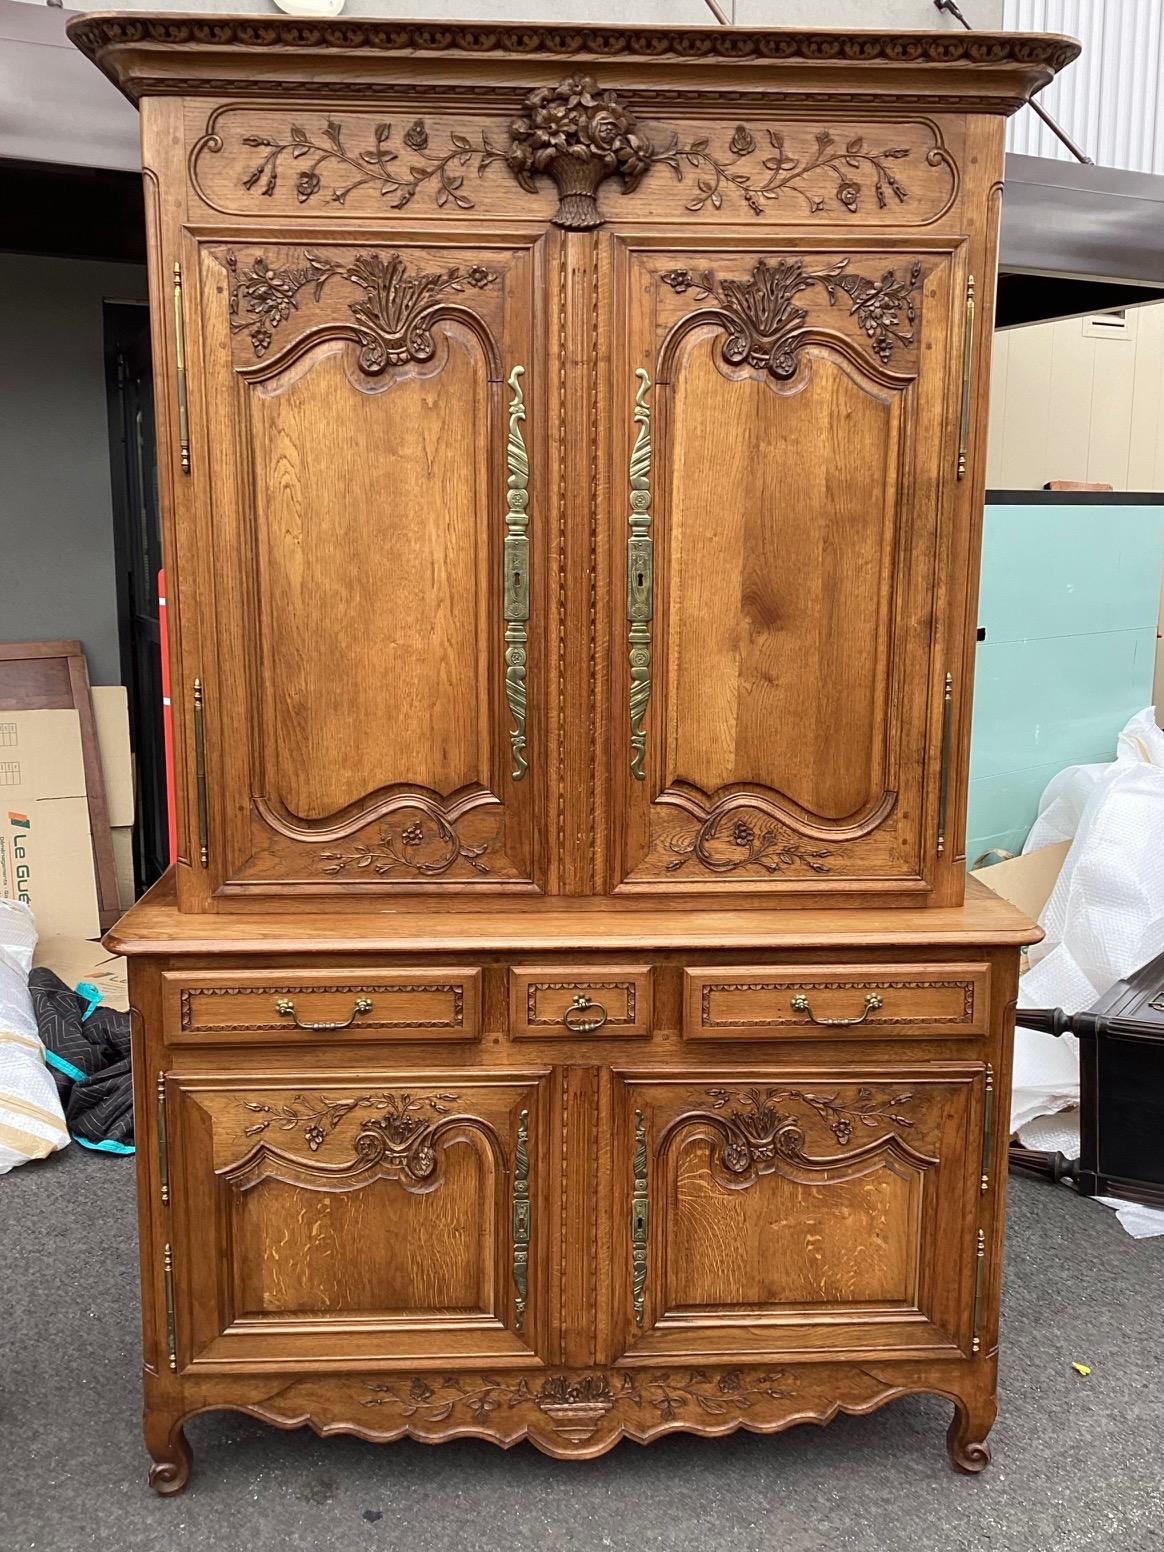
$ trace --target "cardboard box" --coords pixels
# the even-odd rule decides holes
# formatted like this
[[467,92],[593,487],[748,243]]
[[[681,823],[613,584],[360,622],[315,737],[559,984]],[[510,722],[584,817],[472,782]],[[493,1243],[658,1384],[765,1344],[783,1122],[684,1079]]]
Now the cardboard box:
[[1070,842],[1061,842],[975,871],[972,875],[1034,920],[1038,919],[1050,896],[1070,847]]
[[69,986],[75,988],[80,982],[88,982],[102,991],[102,1004],[125,1012],[129,1007],[125,958],[107,953],[100,943],[71,937],[50,936],[39,938],[34,954],[33,966],[50,968]]
[[134,770],[131,751],[126,690],[124,686],[93,686],[92,693],[97,737],[105,783],[107,808],[111,830],[119,904],[126,911],[136,899],[133,853],[133,826],[135,815]]
[[73,710],[0,711],[0,894],[24,900],[35,913],[39,934],[91,938],[100,932],[79,722]]

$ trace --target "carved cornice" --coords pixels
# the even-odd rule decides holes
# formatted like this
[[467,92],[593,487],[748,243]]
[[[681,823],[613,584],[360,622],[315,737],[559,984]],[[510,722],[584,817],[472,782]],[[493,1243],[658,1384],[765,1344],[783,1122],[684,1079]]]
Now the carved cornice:
[[209,47],[219,50],[309,51],[479,57],[495,55],[606,60],[767,62],[855,66],[1014,67],[1035,73],[1031,86],[1042,83],[1037,74],[1059,71],[1079,55],[1080,44],[1063,36],[1001,33],[777,30],[702,28],[639,28],[466,24],[382,20],[140,15],[99,15],[74,19],[67,31],[74,44],[132,94],[141,86],[133,71],[108,58],[108,51],[149,45],[175,49]]

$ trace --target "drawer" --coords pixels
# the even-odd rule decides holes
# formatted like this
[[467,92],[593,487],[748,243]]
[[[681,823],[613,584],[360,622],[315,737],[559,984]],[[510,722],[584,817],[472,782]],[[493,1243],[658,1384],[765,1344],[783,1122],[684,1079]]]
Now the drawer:
[[940,1035],[977,1036],[989,1028],[988,965],[954,963],[910,965],[717,967],[687,967],[684,972],[684,1034],[687,1039],[710,1040],[861,1038],[884,1026],[892,1038]]
[[426,1041],[478,1039],[480,1031],[480,968],[367,971],[353,969],[305,972],[169,973],[163,974],[163,1003],[167,1040],[172,1044],[230,1043],[242,1036],[291,1043],[329,1038]]
[[591,965],[578,969],[567,967],[513,967],[510,972],[510,1032],[512,1038],[648,1038],[651,1030],[651,970],[649,966]]

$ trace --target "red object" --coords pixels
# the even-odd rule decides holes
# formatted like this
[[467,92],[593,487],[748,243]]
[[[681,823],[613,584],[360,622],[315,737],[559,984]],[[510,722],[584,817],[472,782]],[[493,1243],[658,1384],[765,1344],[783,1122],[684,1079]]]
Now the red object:
[[166,778],[169,854],[171,865],[177,860],[177,836],[171,694],[167,631],[167,608],[165,570],[161,568],[157,577],[161,664],[162,708]]

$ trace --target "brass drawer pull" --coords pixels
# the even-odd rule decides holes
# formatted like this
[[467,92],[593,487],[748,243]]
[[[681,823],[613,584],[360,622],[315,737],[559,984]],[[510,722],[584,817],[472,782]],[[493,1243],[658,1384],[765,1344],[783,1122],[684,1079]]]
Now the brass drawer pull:
[[824,1027],[851,1027],[865,1022],[869,1014],[883,1007],[883,997],[879,994],[873,991],[865,999],[864,1011],[859,1016],[848,1018],[824,1018],[816,1016],[812,1010],[809,998],[802,994],[795,995],[790,1002],[791,1009],[798,1013],[805,1013],[814,1024]]
[[576,1033],[592,1032],[604,1026],[608,1019],[608,1012],[602,1004],[595,1002],[584,994],[578,994],[564,1014],[561,1022],[570,1030]]
[[294,1000],[287,998],[279,998],[276,1004],[277,1011],[280,1015],[292,1018],[296,1026],[304,1031],[322,1032],[342,1030],[351,1027],[358,1015],[370,1013],[373,1007],[371,999],[360,996],[354,1004],[352,1013],[346,1020],[333,1022],[305,1022],[300,1019],[295,1009]]

